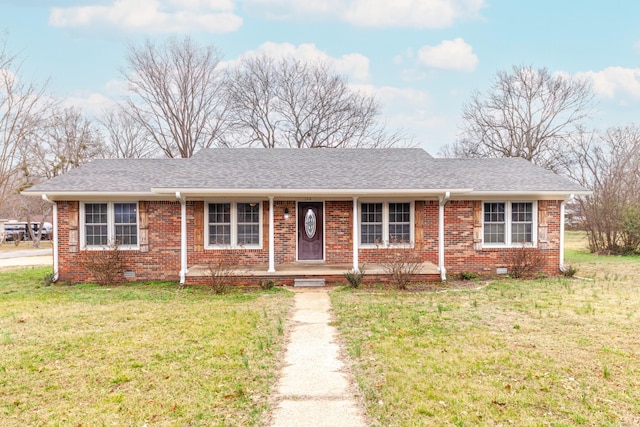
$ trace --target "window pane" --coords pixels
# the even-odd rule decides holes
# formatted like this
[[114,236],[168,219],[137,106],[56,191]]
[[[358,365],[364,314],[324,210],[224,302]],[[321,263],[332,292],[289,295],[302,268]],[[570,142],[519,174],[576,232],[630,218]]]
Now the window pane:
[[114,206],[115,239],[118,244],[127,245],[137,245],[137,207],[136,203],[116,203]]
[[532,224],[522,223],[512,224],[512,243],[517,244],[532,243]]
[[410,243],[411,239],[410,232],[410,203],[389,203],[389,243]]
[[260,241],[259,231],[260,211],[259,203],[237,203],[237,245],[259,245]]
[[532,203],[513,203],[512,206],[512,214],[511,214],[513,222],[532,222],[533,218],[533,210]]
[[230,234],[230,225],[209,225],[209,243],[213,245],[230,245],[231,241]]
[[230,207],[231,207],[229,203],[220,203],[216,204],[212,203],[213,204],[209,204],[209,223],[211,224],[215,223],[222,224],[230,224]]
[[105,246],[108,244],[107,221],[107,203],[91,203],[84,205],[85,211],[85,237],[86,245],[91,246]]
[[485,223],[490,222],[498,222],[503,223],[505,220],[505,203],[484,203],[484,219]]
[[360,240],[361,244],[382,244],[382,203],[361,203],[361,233]]
[[505,226],[504,224],[496,224],[484,223],[484,243],[505,243],[505,236],[504,232]]
[[211,203],[208,205],[209,209],[209,244],[214,245],[231,245],[231,229],[230,225],[231,219],[231,207],[230,203]]
[[512,203],[512,211],[511,215],[512,221],[512,225],[511,240],[513,244],[533,243],[533,204],[520,202],[521,203]]

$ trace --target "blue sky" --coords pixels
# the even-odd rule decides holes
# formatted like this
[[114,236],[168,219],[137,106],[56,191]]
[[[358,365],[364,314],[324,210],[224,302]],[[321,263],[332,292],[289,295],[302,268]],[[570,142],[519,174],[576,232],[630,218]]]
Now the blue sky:
[[375,95],[383,106],[383,113],[389,129],[402,128],[415,137],[415,143],[435,155],[441,146],[455,140],[459,130],[461,112],[474,90],[485,91],[497,71],[510,69],[512,65],[531,65],[592,80],[596,94],[592,127],[603,129],[609,126],[640,122],[640,2],[633,0],[585,1],[555,0],[166,0],[0,0],[0,30],[7,33],[9,51],[21,53],[23,79],[41,82],[49,77],[52,94],[94,115],[124,95],[121,71],[127,44],[177,34],[189,34],[200,43],[217,45],[225,61],[233,61],[244,55],[261,52],[327,61],[355,87]]

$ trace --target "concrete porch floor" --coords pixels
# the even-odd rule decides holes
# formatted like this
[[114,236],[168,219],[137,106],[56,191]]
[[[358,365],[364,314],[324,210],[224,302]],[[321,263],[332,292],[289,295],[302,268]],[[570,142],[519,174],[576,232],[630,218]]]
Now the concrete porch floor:
[[[286,276],[290,277],[303,276],[307,277],[312,276],[342,276],[344,273],[352,270],[352,264],[329,264],[322,262],[299,262],[295,263],[277,264],[273,273],[268,273],[268,264],[259,264],[248,266],[240,266],[234,270],[232,274],[236,276],[242,276],[279,277]],[[210,271],[209,266],[203,264],[199,264],[188,267],[187,277],[197,277],[208,276]],[[429,262],[424,262],[416,273],[420,275],[437,275],[440,273],[437,265]],[[382,275],[386,274],[384,267],[380,264],[366,264],[361,266],[367,275]]]

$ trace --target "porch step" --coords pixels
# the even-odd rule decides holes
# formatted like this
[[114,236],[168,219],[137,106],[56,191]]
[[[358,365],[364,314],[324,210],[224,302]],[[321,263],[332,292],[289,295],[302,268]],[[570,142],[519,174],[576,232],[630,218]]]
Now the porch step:
[[294,287],[324,287],[325,285],[325,279],[323,278],[301,278],[299,279],[294,279]]

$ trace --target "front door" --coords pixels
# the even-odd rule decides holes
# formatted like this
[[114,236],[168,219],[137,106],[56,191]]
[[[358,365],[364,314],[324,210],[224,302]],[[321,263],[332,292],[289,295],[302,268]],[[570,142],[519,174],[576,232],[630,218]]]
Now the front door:
[[298,202],[298,261],[317,260],[323,260],[324,245],[323,228],[323,202]]

